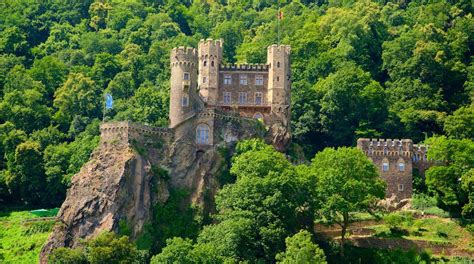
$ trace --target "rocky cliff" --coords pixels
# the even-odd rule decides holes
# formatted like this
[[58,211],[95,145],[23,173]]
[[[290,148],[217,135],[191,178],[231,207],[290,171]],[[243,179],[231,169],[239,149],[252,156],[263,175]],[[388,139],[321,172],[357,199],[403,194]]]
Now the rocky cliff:
[[223,138],[229,134],[235,135],[212,146],[203,147],[194,145],[193,140],[183,138],[175,139],[172,129],[155,128],[127,122],[106,123],[101,126],[101,141],[89,160],[73,178],[71,186],[58,214],[59,223],[55,227],[40,255],[40,263],[46,263],[48,254],[57,247],[77,247],[81,240],[93,237],[104,231],[112,231],[117,232],[121,221],[125,221],[131,229],[131,238],[136,238],[143,230],[144,225],[150,219],[153,206],[157,203],[162,203],[167,200],[170,188],[185,188],[191,191],[189,202],[204,208],[212,208],[212,200],[205,199],[206,193],[213,197],[219,186],[218,177],[223,164],[222,148],[232,149],[237,139],[264,135],[255,122],[246,121],[238,123],[232,122],[222,125],[218,132]]

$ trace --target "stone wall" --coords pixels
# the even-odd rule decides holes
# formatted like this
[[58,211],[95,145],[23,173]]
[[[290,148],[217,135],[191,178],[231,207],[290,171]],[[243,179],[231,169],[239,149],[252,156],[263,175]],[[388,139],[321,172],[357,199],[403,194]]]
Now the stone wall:
[[411,198],[413,191],[413,187],[412,183],[413,179],[413,170],[412,155],[413,142],[409,139],[404,139],[400,140],[396,139],[370,139],[360,138],[357,143],[358,148],[362,150],[373,162],[377,168],[381,178],[387,183],[386,196],[387,198],[395,195],[398,200],[409,198]]

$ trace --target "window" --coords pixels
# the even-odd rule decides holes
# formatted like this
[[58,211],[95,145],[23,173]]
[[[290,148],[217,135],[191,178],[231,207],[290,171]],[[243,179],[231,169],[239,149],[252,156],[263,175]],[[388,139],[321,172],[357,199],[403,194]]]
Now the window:
[[423,156],[423,160],[426,161],[427,159],[427,155],[425,153]]
[[280,68],[280,62],[277,62],[277,68]]
[[401,162],[399,162],[398,165],[399,171],[405,171],[405,163]]
[[256,92],[255,95],[255,104],[257,105],[261,105],[263,101],[262,94],[261,92]]
[[239,104],[246,104],[247,102],[247,93],[243,92],[239,92]]
[[186,94],[185,93],[182,97],[182,101],[181,102],[183,107],[185,107],[189,106],[189,96]]
[[255,85],[263,85],[264,81],[263,76],[259,75],[258,74],[255,78]]
[[231,92],[224,92],[223,96],[223,100],[225,104],[230,104],[232,102],[231,97]]
[[240,77],[240,84],[243,85],[247,85],[247,75],[243,74],[241,74]]
[[399,149],[398,153],[399,151],[399,155],[401,155],[403,152],[403,147],[401,146],[400,145]]
[[373,147],[369,147],[369,152],[368,150],[369,155],[372,155],[373,153]]
[[190,75],[189,72],[184,72],[183,76],[183,80],[189,80],[190,79]]
[[203,64],[203,66],[207,66],[207,61],[204,61]]
[[383,152],[384,155],[387,155],[388,153],[388,148],[386,147],[384,147]]
[[201,82],[206,83],[207,81],[207,77],[203,77],[203,81]]
[[215,63],[214,65],[214,61],[211,61],[211,67],[214,67]]
[[260,113],[258,112],[254,114],[254,118],[257,119],[263,119],[263,115]]
[[209,126],[208,126],[205,124],[199,124],[196,130],[196,140],[197,144],[209,144],[209,137],[210,131]]
[[398,184],[398,191],[404,191],[404,184]]
[[383,162],[382,165],[382,171],[387,172],[389,169],[389,163],[387,162]]
[[229,74],[225,74],[224,77],[224,84],[226,85],[230,85],[232,82],[232,76]]
[[277,82],[279,82],[279,76],[277,76]]

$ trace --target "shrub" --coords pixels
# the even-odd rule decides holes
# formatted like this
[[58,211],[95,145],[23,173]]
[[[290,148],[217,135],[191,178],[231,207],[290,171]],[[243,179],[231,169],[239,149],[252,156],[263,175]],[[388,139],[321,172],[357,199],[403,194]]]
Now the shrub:
[[425,194],[414,194],[412,200],[412,207],[415,209],[420,210],[427,214],[435,215],[441,217],[449,217],[449,213],[445,211],[438,207],[437,206],[437,201],[435,197],[432,197]]
[[48,263],[53,264],[86,264],[87,260],[85,255],[82,251],[81,249],[59,248],[58,248],[52,252],[49,256],[48,259]]
[[293,236],[285,238],[286,246],[286,251],[281,253],[277,254],[276,259],[279,263],[327,263],[325,255],[322,249],[312,242],[311,234],[307,230],[303,230]]

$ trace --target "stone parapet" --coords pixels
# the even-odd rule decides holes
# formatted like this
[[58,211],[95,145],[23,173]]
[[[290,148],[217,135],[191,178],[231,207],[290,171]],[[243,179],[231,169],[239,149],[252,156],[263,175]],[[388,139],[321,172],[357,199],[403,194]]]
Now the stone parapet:
[[359,138],[357,142],[358,148],[362,150],[366,155],[371,156],[402,156],[411,157],[413,148],[413,141],[410,139],[377,139]]
[[110,122],[104,123],[100,125],[101,139],[101,144],[127,144],[134,140],[139,141],[143,141],[144,137],[150,136],[155,137],[159,137],[164,139],[169,140],[173,138],[173,130],[168,128],[157,127],[153,127],[137,123],[126,121],[118,121],[116,122]]

